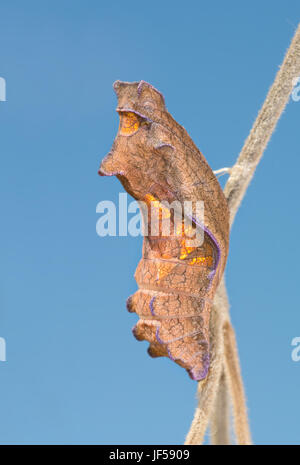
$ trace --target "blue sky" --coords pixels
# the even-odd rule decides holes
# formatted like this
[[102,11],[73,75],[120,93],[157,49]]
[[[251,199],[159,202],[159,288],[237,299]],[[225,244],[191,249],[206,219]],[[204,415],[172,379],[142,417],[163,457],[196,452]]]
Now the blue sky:
[[[1,203],[0,334],[7,343],[7,362],[0,362],[0,444],[182,444],[191,421],[196,403],[196,383],[191,381],[183,369],[166,359],[151,359],[146,352],[147,344],[135,340],[130,331],[137,318],[125,311],[125,300],[136,288],[133,275],[141,254],[142,239],[129,237],[99,237],[96,233],[96,204],[102,200],[117,200],[122,187],[115,178],[101,178],[96,174],[101,160],[109,150],[117,130],[116,99],[111,85],[116,80],[146,80],[163,92],[169,111],[188,131],[213,168],[218,169],[234,163],[285,53],[300,17],[299,1],[216,1],[112,2],[67,0],[35,1],[2,0],[0,7],[0,74],[7,82],[7,102],[0,102]],[[233,323],[236,329],[254,442],[258,444],[300,444],[299,403],[300,363],[291,361],[292,339],[300,336],[299,277],[299,185],[300,159],[299,138],[300,104],[291,100],[269,145],[236,219],[231,237],[231,247],[226,273]]]

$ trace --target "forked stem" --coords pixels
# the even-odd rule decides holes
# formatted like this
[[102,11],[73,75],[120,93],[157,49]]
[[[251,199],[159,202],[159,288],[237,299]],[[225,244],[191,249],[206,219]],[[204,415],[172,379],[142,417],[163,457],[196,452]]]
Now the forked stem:
[[212,414],[210,424],[210,436],[212,445],[228,445],[231,443],[230,432],[230,403],[226,373],[223,369],[219,384],[213,413]]
[[224,327],[224,335],[225,369],[226,377],[233,406],[234,427],[237,444],[242,445],[248,445],[252,444],[248,419],[245,395],[241,373],[237,346],[234,331],[229,321],[226,321]]

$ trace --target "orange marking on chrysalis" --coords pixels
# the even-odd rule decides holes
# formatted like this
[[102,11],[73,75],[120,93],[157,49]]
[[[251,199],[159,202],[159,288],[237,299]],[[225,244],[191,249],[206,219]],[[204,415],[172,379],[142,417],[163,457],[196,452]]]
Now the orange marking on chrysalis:
[[121,112],[120,115],[120,126],[119,130],[120,134],[125,135],[131,135],[135,133],[139,129],[140,125],[140,118],[133,112]]

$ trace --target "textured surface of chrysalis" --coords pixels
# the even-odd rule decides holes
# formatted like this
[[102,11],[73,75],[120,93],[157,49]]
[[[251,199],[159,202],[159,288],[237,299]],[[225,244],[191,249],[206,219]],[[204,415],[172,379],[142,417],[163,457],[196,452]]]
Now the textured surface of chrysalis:
[[[110,153],[103,160],[98,173],[104,176],[117,176],[128,193],[147,207],[141,208],[144,221],[145,233],[142,258],[138,265],[135,275],[139,290],[126,301],[129,312],[136,312],[140,318],[133,331],[137,340],[146,340],[150,343],[148,351],[152,357],[167,356],[186,369],[193,380],[201,380],[207,376],[210,362],[210,339],[209,328],[211,307],[216,288],[222,276],[227,258],[229,241],[229,213],[227,203],[219,183],[205,159],[182,126],[177,123],[167,111],[162,94],[149,84],[143,81],[130,83],[118,81],[113,85],[118,97],[118,112],[120,116],[119,130]],[[194,212],[198,201],[203,201],[204,211],[201,221]],[[184,203],[193,205],[190,214],[186,213]],[[164,225],[168,219],[169,230],[166,235]],[[197,232],[201,232],[201,240],[196,242]]]

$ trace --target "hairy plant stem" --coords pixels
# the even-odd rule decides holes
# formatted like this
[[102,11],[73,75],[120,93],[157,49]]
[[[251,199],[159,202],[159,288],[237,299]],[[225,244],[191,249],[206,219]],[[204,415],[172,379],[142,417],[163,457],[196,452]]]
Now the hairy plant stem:
[[[222,402],[227,388],[230,394],[233,410],[235,436],[238,444],[251,444],[251,439],[244,391],[234,330],[230,322],[229,311],[229,306],[225,284],[223,279],[216,293],[212,314],[213,323],[211,327],[212,353],[213,362],[207,380],[200,382],[198,387],[199,397],[198,406],[185,444],[201,444],[208,424],[211,421],[211,435],[213,444],[228,443],[229,422],[227,412],[228,407],[227,402]],[[300,74],[300,25],[299,25],[274,82],[257,117],[246,141],[235,164],[230,170],[230,175],[224,190],[230,210],[230,225],[232,225],[239,207],[258,164],[292,92],[295,80]]]
[[210,422],[210,436],[212,445],[229,445],[231,441],[230,434],[230,401],[229,396],[227,376],[225,370],[223,369],[219,383],[218,390],[215,403]]

